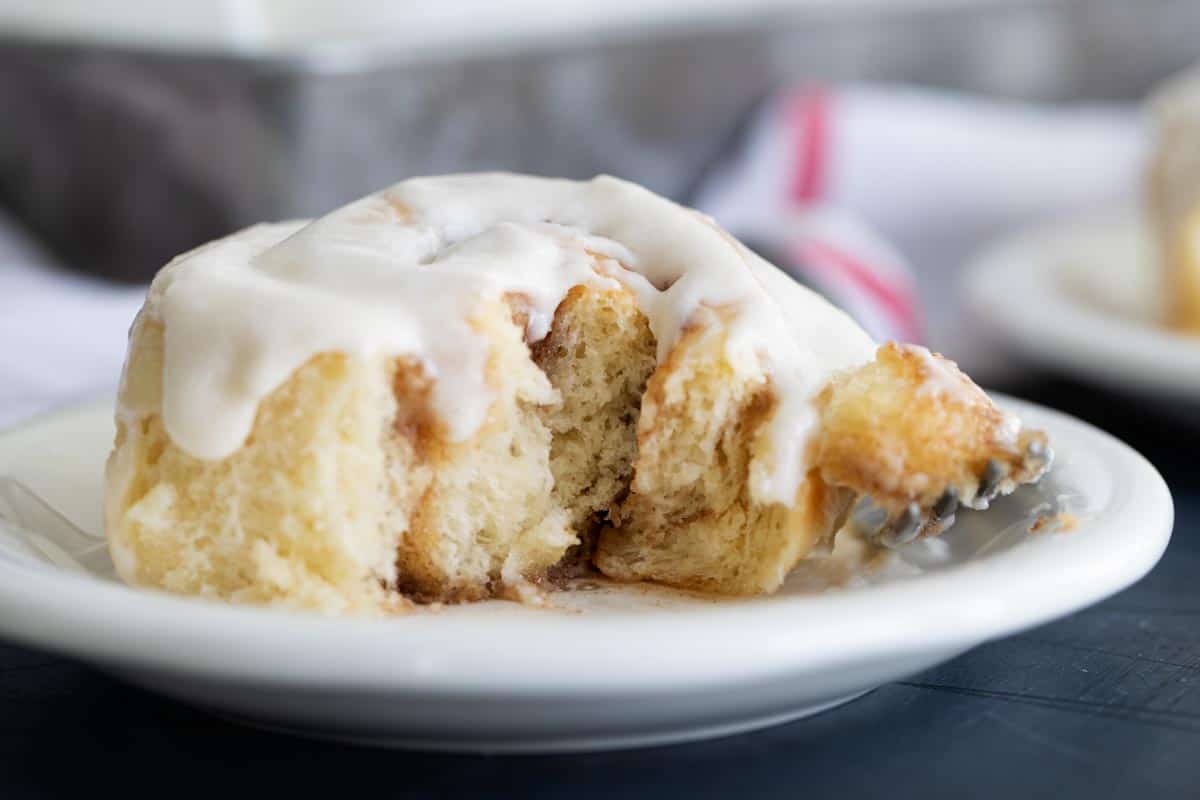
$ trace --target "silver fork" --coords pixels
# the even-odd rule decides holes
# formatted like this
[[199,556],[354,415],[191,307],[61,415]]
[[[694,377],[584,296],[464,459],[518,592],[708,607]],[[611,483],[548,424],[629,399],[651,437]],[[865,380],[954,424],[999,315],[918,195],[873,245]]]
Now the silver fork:
[[107,577],[113,575],[114,571],[103,537],[80,528],[27,487],[10,477],[0,475],[0,533],[26,546],[30,554],[58,567],[78,572]]

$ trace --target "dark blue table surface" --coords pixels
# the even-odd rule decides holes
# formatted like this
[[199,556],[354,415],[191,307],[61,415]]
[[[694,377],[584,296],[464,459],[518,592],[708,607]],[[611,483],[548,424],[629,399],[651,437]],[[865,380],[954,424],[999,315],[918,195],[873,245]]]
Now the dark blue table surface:
[[1166,557],[1144,581],[1100,605],[1027,633],[982,646],[945,665],[879,689],[841,708],[774,729],[702,743],[629,752],[547,757],[450,756],[365,749],[308,741],[246,729],[127,686],[78,663],[0,644],[0,799],[138,795],[238,797],[251,790],[284,797],[336,792],[330,797],[572,797],[843,797],[847,798],[1200,797],[1200,474],[1195,465],[1200,419],[1190,427],[1141,403],[1048,377],[1004,389],[1093,421],[1140,449],[1162,472],[1175,496],[1177,523]]

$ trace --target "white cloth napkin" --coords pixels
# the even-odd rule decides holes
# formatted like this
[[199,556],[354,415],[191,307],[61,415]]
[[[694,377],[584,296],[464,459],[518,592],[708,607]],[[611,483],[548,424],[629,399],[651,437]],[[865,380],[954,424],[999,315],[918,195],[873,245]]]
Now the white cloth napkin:
[[[737,234],[768,244],[773,254],[841,302],[879,336],[922,339],[984,376],[997,365],[990,352],[973,350],[972,326],[957,316],[957,273],[966,257],[986,239],[1022,225],[1137,200],[1144,137],[1139,111],[1132,108],[1049,108],[895,87],[802,87],[778,93],[761,106],[741,142],[713,171],[697,194],[695,203]],[[128,327],[144,295],[144,288],[118,287],[61,270],[10,221],[0,217],[0,428],[31,414],[90,395],[112,393],[118,380]]]
[[26,417],[81,398],[114,393],[122,363],[127,330],[144,297],[145,289],[118,286],[82,277],[55,267],[52,259],[32,243],[11,220],[0,216],[0,429]]
[[[913,266],[919,337],[980,375],[1000,374],[1004,365],[978,338],[970,321],[962,319],[958,307],[959,273],[970,255],[989,240],[1022,227],[1138,203],[1146,138],[1140,109],[1128,106],[1040,106],[904,87],[853,85],[841,87],[803,86],[781,91],[764,102],[736,152],[716,169],[697,196],[697,205],[738,234],[769,242],[774,253],[793,251],[787,244],[800,228],[828,230],[830,218],[872,230]],[[859,284],[844,281],[840,291],[829,292],[848,310],[861,309],[860,320],[874,333],[909,338]],[[861,265],[875,270],[870,243],[858,246]],[[897,273],[894,265],[878,270],[885,281]],[[892,278],[893,288],[905,295],[902,279]]]

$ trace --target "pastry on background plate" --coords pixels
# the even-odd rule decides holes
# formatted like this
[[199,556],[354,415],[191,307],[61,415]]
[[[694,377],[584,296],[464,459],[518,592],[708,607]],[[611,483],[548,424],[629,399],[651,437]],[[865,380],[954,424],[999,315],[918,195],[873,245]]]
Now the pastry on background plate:
[[1200,72],[1193,70],[1172,79],[1156,92],[1150,104],[1154,119],[1155,135],[1147,181],[1150,210],[1166,275],[1167,318],[1170,325],[1182,331],[1200,334]]
[[999,409],[951,363],[918,346],[875,344],[850,318],[758,257],[706,217],[616,178],[577,182],[504,174],[473,174],[408,180],[311,222],[256,226],[178,257],[160,272],[133,327],[118,405],[116,442],[106,470],[106,528],[114,563],[126,582],[208,597],[336,612],[398,611],[416,602],[539,597],[538,589],[592,569],[620,581],[650,581],[724,595],[773,593],[798,561],[827,548],[846,521],[880,544],[897,544],[947,528],[960,504],[976,509],[1043,474],[1052,458],[1045,437]]

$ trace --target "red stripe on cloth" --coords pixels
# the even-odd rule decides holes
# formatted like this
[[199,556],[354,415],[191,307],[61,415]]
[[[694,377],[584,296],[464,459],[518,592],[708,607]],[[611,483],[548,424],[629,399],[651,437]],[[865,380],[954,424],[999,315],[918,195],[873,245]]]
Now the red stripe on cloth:
[[824,194],[827,170],[830,97],[826,89],[816,88],[793,95],[788,105],[789,126],[792,133],[796,153],[795,166],[790,189],[791,198],[796,204],[803,205],[815,202]]
[[888,284],[861,261],[852,255],[826,242],[809,239],[796,242],[795,249],[800,262],[815,268],[828,278],[844,277],[848,279],[896,322],[906,341],[916,343],[922,340],[922,325],[918,316],[915,296],[910,287]]

